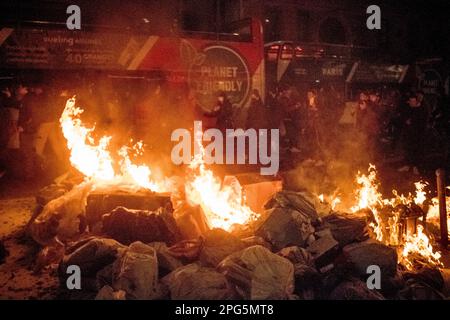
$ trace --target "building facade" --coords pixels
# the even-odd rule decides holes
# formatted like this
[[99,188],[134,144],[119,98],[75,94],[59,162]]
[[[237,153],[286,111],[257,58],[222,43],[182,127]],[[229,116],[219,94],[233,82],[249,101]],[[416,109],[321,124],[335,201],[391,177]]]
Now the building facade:
[[286,0],[271,1],[267,0],[249,0],[240,2],[243,7],[241,11],[244,16],[257,16],[264,22],[265,41],[269,42],[278,40],[293,41],[304,45],[317,44],[337,50],[338,47],[357,48],[365,49],[370,58],[378,59],[382,56],[386,59],[396,59],[407,56],[408,46],[408,22],[411,17],[402,12],[402,7],[394,7],[387,1],[378,1],[381,11],[381,30],[369,30],[366,25],[366,21],[369,16],[366,12],[368,6],[375,3],[371,1],[327,0],[304,0],[300,1]]

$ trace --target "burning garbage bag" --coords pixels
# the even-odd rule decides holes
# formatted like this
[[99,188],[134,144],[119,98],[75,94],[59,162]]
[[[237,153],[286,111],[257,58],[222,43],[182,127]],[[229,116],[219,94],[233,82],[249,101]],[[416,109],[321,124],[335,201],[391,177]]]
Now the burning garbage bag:
[[116,291],[122,290],[126,292],[126,298],[142,300],[161,298],[162,295],[158,281],[158,263],[156,250],[152,247],[138,241],[131,244],[114,263],[112,269],[112,288]]
[[219,264],[218,268],[226,277],[229,282],[233,284],[236,290],[242,298],[255,300],[274,299],[286,299],[290,298],[294,290],[294,266],[289,260],[271,252],[267,248],[257,245],[242,250],[231,255],[226,258]]
[[30,221],[30,232],[33,239],[43,246],[47,245],[53,242],[56,236],[60,241],[66,241],[74,238],[82,233],[85,229],[84,219],[87,197],[92,187],[92,183],[86,182],[76,186],[70,191],[62,196],[47,203],[41,212],[34,221]]
[[176,243],[180,238],[179,231],[175,221],[171,213],[164,208],[160,208],[156,211],[138,210],[133,210],[122,207],[118,207],[108,214],[103,215],[102,221],[103,225],[103,232],[107,235],[120,242],[127,245],[136,241],[141,241],[145,243],[160,241],[170,244]]
[[177,269],[162,279],[162,282],[168,286],[170,293],[171,299],[176,300],[226,300],[236,298],[227,283],[225,276],[214,269],[207,267],[203,267],[196,263],[193,263]]

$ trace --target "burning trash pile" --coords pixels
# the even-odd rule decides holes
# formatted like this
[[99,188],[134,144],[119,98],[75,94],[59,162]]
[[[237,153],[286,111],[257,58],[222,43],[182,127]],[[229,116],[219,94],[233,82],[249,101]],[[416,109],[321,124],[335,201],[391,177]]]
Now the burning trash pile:
[[[206,167],[201,158],[194,158],[184,177],[165,178],[153,176],[149,166],[133,164],[133,156],[142,152],[142,143],[121,147],[114,157],[109,150],[110,137],[101,137],[96,144],[91,134],[94,129],[85,127],[79,118],[82,110],[75,106],[75,99],[69,99],[60,121],[71,152],[71,163],[78,173],[69,173],[41,191],[38,196],[38,209],[29,226],[30,234],[43,248],[37,260],[42,267],[57,266],[61,287],[61,295],[65,298],[100,299],[388,299],[443,299],[450,294],[450,273],[444,269],[439,254],[432,246],[432,240],[425,231],[424,184],[417,184],[417,194],[384,199],[378,189],[375,167],[370,166],[368,175],[357,174],[356,205],[336,212],[336,208],[344,207],[339,198],[283,189],[280,180],[250,182],[240,177],[230,177],[220,180]],[[65,290],[69,266],[78,266],[81,271],[81,290]],[[373,290],[368,285],[373,265],[380,269],[379,282]]]

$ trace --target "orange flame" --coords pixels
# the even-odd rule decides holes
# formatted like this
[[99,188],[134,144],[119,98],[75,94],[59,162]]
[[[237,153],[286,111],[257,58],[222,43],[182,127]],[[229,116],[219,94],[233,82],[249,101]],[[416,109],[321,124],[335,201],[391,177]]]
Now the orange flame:
[[[431,204],[428,210],[427,215],[427,219],[434,221],[435,221],[438,225],[440,216],[439,209],[439,202],[437,197],[435,197],[431,199]],[[447,221],[447,227],[449,235],[450,237],[450,197],[446,197],[446,210],[448,214]],[[450,190],[450,185],[446,188]]]
[[214,176],[213,172],[205,167],[204,158],[204,150],[200,141],[195,140],[201,152],[194,157],[189,167],[194,173],[191,179],[186,182],[185,187],[187,200],[192,204],[200,205],[204,212],[210,227],[215,228],[221,228],[228,231],[232,229],[235,224],[246,224],[260,216],[251,210],[248,206],[244,205],[242,195],[239,189],[231,186],[223,186],[218,178]]
[[414,267],[414,261],[417,261],[418,258],[423,259],[425,263],[430,264],[437,267],[444,267],[440,260],[441,256],[440,252],[434,252],[429,239],[423,231],[423,225],[418,225],[417,229],[417,233],[413,235],[408,235],[401,254],[400,261],[408,270],[412,270]]
[[151,180],[151,172],[150,168],[144,165],[139,166],[132,163],[130,159],[129,152],[131,150],[136,154],[142,154],[143,148],[142,142],[139,142],[132,147],[123,146],[119,150],[118,154],[121,159],[119,160],[120,168],[120,173],[115,172],[114,165],[114,161],[108,148],[111,140],[111,136],[104,136],[100,138],[98,144],[96,144],[92,134],[96,127],[90,128],[85,127],[79,117],[83,112],[82,108],[77,107],[75,97],[67,100],[65,108],[60,119],[63,134],[67,141],[67,145],[70,151],[70,160],[72,165],[83,174],[97,186],[119,185],[134,188],[143,188],[155,191],[165,191],[168,187],[168,182],[158,183]]
[[418,181],[420,182],[415,182],[414,184],[416,188],[416,195],[414,198],[414,200],[415,204],[420,205],[422,205],[426,199],[426,194],[424,190],[424,188],[429,184],[426,182]]
[[[401,243],[399,243],[400,227],[400,214],[396,211],[393,216],[388,219],[387,224],[382,221],[379,210],[388,205],[394,206],[397,204],[409,204],[414,203],[418,205],[423,204],[426,199],[426,194],[424,190],[428,183],[420,181],[415,183],[416,191],[415,198],[410,193],[406,196],[400,195],[393,189],[394,198],[386,200],[378,190],[379,185],[377,179],[375,165],[369,164],[369,175],[363,175],[359,171],[356,179],[360,187],[356,192],[356,196],[357,204],[351,209],[354,213],[359,210],[367,208],[371,210],[375,221],[369,224],[373,231],[377,240],[383,242],[388,245],[399,245],[403,248],[400,262],[408,269],[412,269],[415,261],[422,260],[432,265],[442,267],[440,260],[441,256],[439,252],[435,252],[431,244],[429,237],[424,233],[422,225],[418,225],[416,234],[406,236]],[[389,234],[385,235],[388,229]]]

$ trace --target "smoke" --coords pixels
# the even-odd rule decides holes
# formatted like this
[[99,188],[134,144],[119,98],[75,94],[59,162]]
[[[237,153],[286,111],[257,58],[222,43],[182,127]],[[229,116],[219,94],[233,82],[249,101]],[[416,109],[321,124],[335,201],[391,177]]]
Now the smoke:
[[[322,138],[321,149],[317,152],[318,156],[314,159],[308,159],[301,162],[293,169],[284,173],[285,188],[302,191],[305,190],[313,193],[317,195],[322,194],[337,196],[341,199],[341,208],[350,208],[354,202],[355,178],[358,171],[365,172],[372,161],[368,155],[368,146],[362,136],[353,125],[340,125],[333,129],[328,127],[327,136]],[[311,152],[307,148],[306,153]]]

